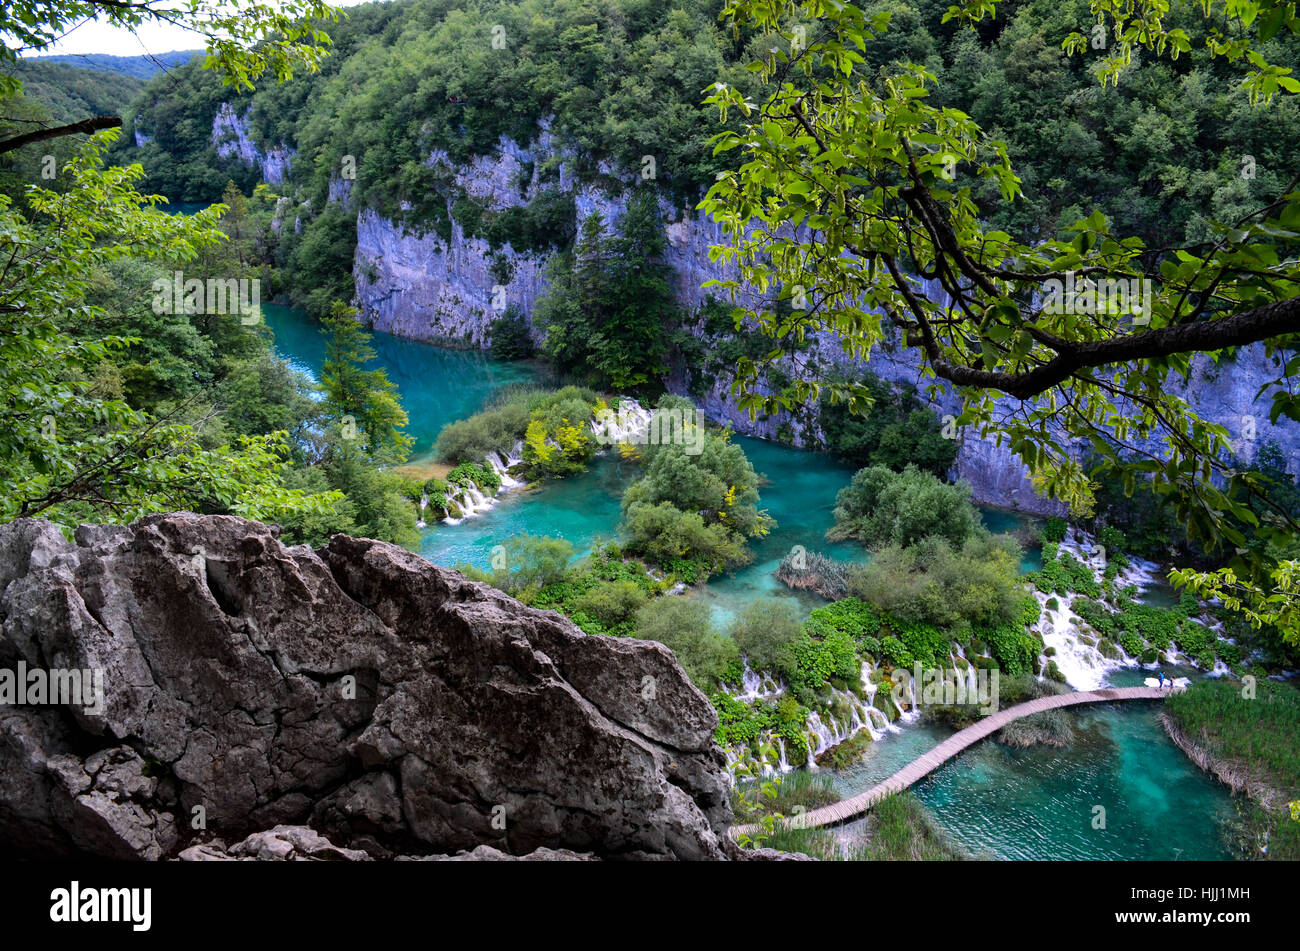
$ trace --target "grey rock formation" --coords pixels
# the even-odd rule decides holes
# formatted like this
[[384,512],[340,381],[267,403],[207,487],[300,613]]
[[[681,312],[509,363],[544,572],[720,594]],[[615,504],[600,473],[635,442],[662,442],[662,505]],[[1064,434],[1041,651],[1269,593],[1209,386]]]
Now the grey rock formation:
[[190,846],[197,826],[226,841],[273,830],[244,851],[313,851],[273,826],[307,825],[341,849],[362,849],[378,857],[453,853],[485,845],[514,856],[549,847],[604,857],[714,859],[733,852],[725,834],[731,819],[722,754],[712,737],[717,715],[666,648],[656,643],[584,635],[560,615],[529,609],[496,591],[388,544],[337,536],[321,551],[282,545],[273,528],[232,517],[172,514],[121,526],[83,526],[69,542],[50,524],[26,520],[0,526],[0,665],[104,670],[103,709],[62,706],[0,707],[0,843],[17,854],[167,858]]
[[249,113],[240,116],[229,101],[221,104],[213,121],[213,127],[210,138],[219,156],[223,158],[235,157],[245,164],[259,169],[264,180],[270,184],[281,185],[287,177],[296,151],[282,144],[263,150],[254,142],[249,130]]

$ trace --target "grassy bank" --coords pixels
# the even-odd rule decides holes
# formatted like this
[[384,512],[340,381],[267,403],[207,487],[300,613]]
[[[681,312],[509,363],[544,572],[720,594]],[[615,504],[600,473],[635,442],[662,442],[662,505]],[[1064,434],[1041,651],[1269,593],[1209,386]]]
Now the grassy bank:
[[1250,799],[1251,807],[1239,809],[1239,819],[1230,831],[1234,847],[1243,857],[1291,860],[1300,859],[1300,821],[1293,819],[1288,803],[1300,800],[1300,747],[1295,740],[1300,734],[1300,692],[1290,685],[1269,681],[1258,682],[1253,693],[1240,682],[1222,680],[1195,684],[1186,691],[1169,697],[1161,720],[1170,736],[1200,767]]

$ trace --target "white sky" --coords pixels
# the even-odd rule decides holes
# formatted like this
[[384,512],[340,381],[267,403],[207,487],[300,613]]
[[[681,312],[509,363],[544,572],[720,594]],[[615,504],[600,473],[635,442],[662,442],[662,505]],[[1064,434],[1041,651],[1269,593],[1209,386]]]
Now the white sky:
[[[84,22],[65,35],[62,39],[40,53],[25,53],[26,57],[50,54],[74,54],[101,53],[124,56],[137,56],[147,54],[157,54],[179,50],[195,50],[204,47],[203,38],[198,34],[167,23],[160,22],[143,24],[134,32],[112,26],[97,20]],[[365,0],[330,0],[332,6],[343,7],[358,5]]]

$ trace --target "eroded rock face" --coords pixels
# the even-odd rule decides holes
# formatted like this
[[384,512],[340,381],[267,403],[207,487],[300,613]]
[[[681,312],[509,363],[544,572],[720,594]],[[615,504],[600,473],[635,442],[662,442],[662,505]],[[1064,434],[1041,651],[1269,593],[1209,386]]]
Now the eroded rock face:
[[193,842],[196,815],[206,820],[205,836],[232,841],[282,825],[307,825],[336,848],[363,850],[374,858],[469,851],[484,845],[514,856],[548,848],[605,857],[724,858],[730,814],[722,755],[712,738],[716,714],[664,646],[649,642],[589,637],[555,613],[537,611],[392,545],[338,536],[323,550],[284,546],[270,527],[232,517],[172,514],[122,526],[84,526],[71,543],[46,522],[20,521],[0,527],[0,667],[103,669],[103,709],[57,706],[0,707],[0,842],[18,854],[173,857]]

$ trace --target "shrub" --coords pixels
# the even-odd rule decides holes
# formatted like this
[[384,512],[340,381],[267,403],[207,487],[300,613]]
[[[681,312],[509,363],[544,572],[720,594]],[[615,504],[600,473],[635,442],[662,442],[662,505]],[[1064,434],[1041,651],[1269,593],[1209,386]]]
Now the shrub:
[[1114,526],[1107,525],[1102,528],[1098,535],[1098,542],[1106,551],[1108,563],[1114,563],[1118,557],[1122,557],[1123,552],[1127,551],[1129,543],[1124,533]]
[[453,464],[461,462],[481,462],[489,452],[509,453],[524,436],[530,419],[529,409],[521,403],[508,403],[501,406],[485,410],[467,419],[451,423],[443,428],[436,439],[436,450],[440,458]]
[[958,550],[942,539],[931,538],[909,548],[890,546],[874,554],[870,562],[850,577],[850,593],[895,618],[910,623],[931,625],[958,634],[974,627],[1003,625],[1020,618],[1025,592],[1019,572],[1021,556],[1020,548],[1007,537],[983,535],[969,539]]
[[873,550],[892,545],[907,546],[929,537],[941,537],[958,549],[980,529],[979,515],[970,502],[971,488],[964,484],[948,485],[933,475],[909,465],[900,474],[880,465],[858,470],[849,486],[838,493],[834,513],[835,525],[827,535],[833,539],[856,538]]
[[1038,622],[1040,614],[1039,604],[1033,596],[1022,598],[1019,615],[1015,620],[994,627],[980,628],[977,633],[980,639],[988,643],[999,667],[1008,674],[1019,674],[1033,671],[1042,646],[1040,639],[1028,631],[1028,627]]
[[799,638],[801,630],[798,605],[789,598],[768,598],[750,602],[734,617],[729,633],[754,670],[778,671],[788,666],[791,660],[789,651],[794,642]]
[[563,580],[574,552],[572,544],[562,538],[535,536],[523,534],[506,539],[503,543],[504,559],[486,578],[492,585],[514,596],[520,596],[529,591],[535,592],[546,586]]
[[454,486],[475,486],[490,494],[498,490],[501,484],[501,479],[499,473],[489,466],[472,462],[462,462],[456,466],[448,473],[447,482]]
[[1213,635],[1205,626],[1189,618],[1182,622],[1175,637],[1181,652],[1193,657],[1211,647]]
[[831,629],[823,639],[816,639],[806,627],[799,638],[789,646],[785,666],[781,672],[792,687],[820,691],[832,677],[855,683],[860,676],[861,670],[855,643],[847,633]]
[[740,665],[740,653],[735,641],[714,631],[709,607],[703,600],[678,596],[668,596],[645,604],[635,614],[636,637],[658,641],[671,649],[696,687],[707,692],[726,682],[734,682]]
[[1059,517],[1053,516],[1047,519],[1042,535],[1043,539],[1045,543],[1059,543],[1063,541],[1067,532],[1067,524],[1065,520]]
[[1243,652],[1240,646],[1236,644],[1223,639],[1217,639],[1215,642],[1215,654],[1228,665],[1235,665],[1240,662],[1243,656]]
[[1136,632],[1129,630],[1124,630],[1119,637],[1119,642],[1125,653],[1132,657],[1138,657],[1144,649],[1144,641]]
[[913,657],[901,641],[896,637],[891,635],[884,637],[881,641],[880,652],[894,667],[913,667]]
[[601,583],[577,599],[576,610],[596,619],[607,628],[612,628],[625,622],[647,601],[647,593],[634,582],[629,580],[619,580]]
[[716,569],[748,563],[753,558],[738,537],[723,524],[706,524],[699,512],[684,512],[667,501],[656,504],[636,503],[626,509],[620,530],[626,539],[626,549],[666,567],[683,576],[689,575],[688,584],[704,567],[703,578]]

